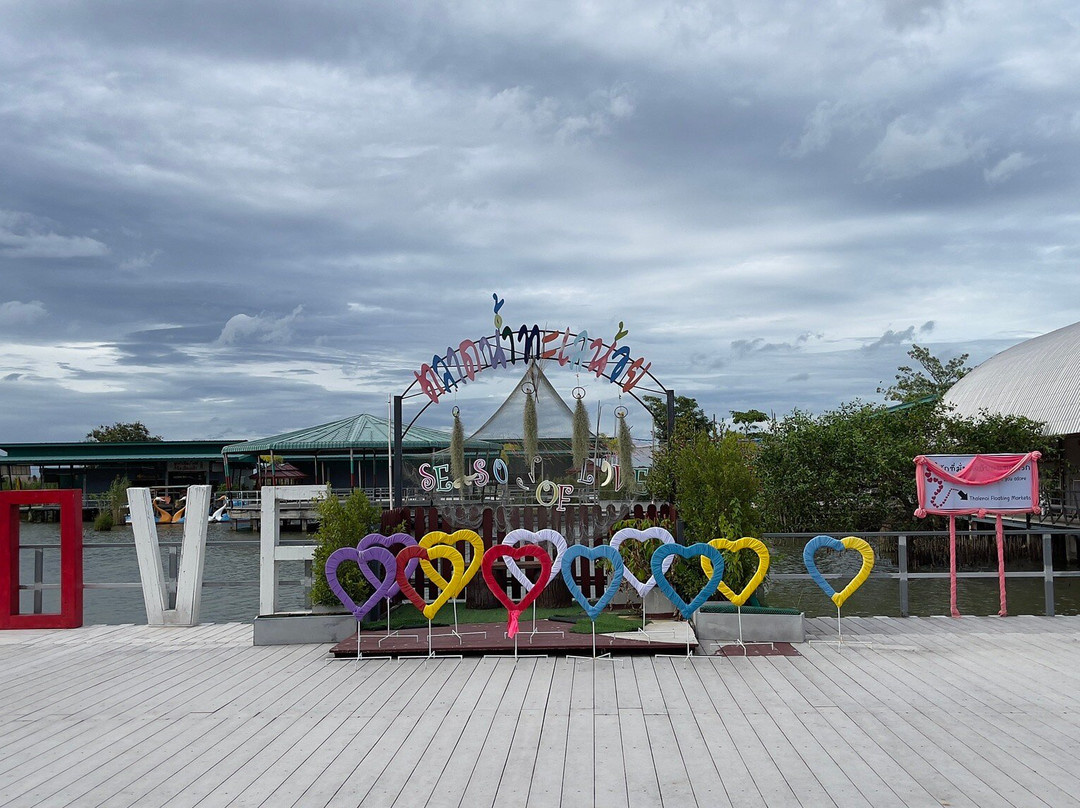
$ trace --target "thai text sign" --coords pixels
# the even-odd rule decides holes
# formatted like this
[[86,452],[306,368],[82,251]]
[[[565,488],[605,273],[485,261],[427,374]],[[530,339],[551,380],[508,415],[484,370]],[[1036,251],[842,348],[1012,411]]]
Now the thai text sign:
[[929,514],[954,515],[968,514],[1039,513],[1037,460],[1041,457],[1037,451],[1025,454],[959,455],[928,455],[915,458],[919,509],[915,515],[922,516]]

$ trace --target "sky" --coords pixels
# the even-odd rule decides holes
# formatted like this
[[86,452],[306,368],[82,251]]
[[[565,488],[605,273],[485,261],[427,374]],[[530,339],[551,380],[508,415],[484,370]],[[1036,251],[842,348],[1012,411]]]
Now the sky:
[[[663,386],[692,397],[720,421],[736,410],[823,412],[856,398],[877,403],[915,342],[945,359],[967,352],[973,365],[1018,342],[1080,320],[1080,7],[1074,1],[928,0],[697,2],[279,2],[0,2],[0,443],[82,440],[97,425],[137,421],[168,440],[264,437],[365,412],[381,415],[434,354],[493,332],[495,294],[504,323],[589,333],[630,347]],[[467,433],[480,426],[519,380],[521,369],[491,369],[420,413],[417,398],[407,400],[405,416],[431,428],[447,428],[458,405]],[[615,407],[626,403],[636,437],[649,435],[644,410],[617,386],[555,363],[546,374],[564,397],[578,384],[610,435]]]

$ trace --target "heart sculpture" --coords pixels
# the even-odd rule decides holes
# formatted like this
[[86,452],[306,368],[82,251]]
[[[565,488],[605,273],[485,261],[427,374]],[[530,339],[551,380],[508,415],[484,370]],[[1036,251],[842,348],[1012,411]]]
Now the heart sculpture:
[[[432,620],[438,612],[462,586],[460,582],[464,574],[465,566],[463,557],[456,549],[447,545],[437,545],[430,548],[417,545],[404,548],[397,554],[397,571],[396,580],[401,592],[421,611],[428,620]],[[454,571],[449,582],[436,573],[436,577],[429,576],[440,590],[440,594],[430,605],[418,594],[406,575],[407,563],[413,559],[419,559],[433,569],[430,564],[431,559],[446,558],[450,560]]]
[[[484,553],[482,561],[483,576],[489,588],[495,596],[508,610],[508,637],[514,637],[518,631],[519,614],[536,600],[551,578],[553,563],[548,553],[536,544],[527,544],[517,547],[498,545],[493,546]],[[526,558],[534,558],[539,562],[541,569],[536,582],[526,587],[526,595],[518,602],[514,602],[494,578],[493,563],[499,558],[505,558],[508,568],[511,561]],[[515,565],[515,569],[521,570]]]
[[[735,541],[722,538],[711,540],[709,544],[719,550],[727,550],[733,553],[737,553],[744,549],[753,550],[758,556],[759,560],[757,569],[749,581],[737,595],[721,580],[718,589],[733,605],[742,606],[749,598],[762,582],[768,570],[770,562],[770,555],[766,546],[758,539],[751,537],[744,537]],[[701,560],[701,567],[707,576],[712,576],[712,564],[704,555]]]
[[[810,540],[804,548],[803,557],[806,568],[811,577],[839,609],[850,595],[854,593],[867,579],[874,565],[874,552],[868,543],[863,539],[851,536],[838,540],[828,536],[820,535]],[[836,592],[819,571],[814,560],[815,553],[823,547],[840,551],[846,549],[858,550],[862,557],[862,565],[859,571],[842,591]]]
[[[612,548],[618,550],[623,541],[630,540],[637,540],[643,542],[653,539],[658,539],[665,544],[676,544],[673,536],[664,528],[653,526],[642,530],[631,528],[623,528],[616,532],[609,543]],[[657,585],[655,575],[651,575],[646,582],[640,581],[630,570],[625,569],[625,578],[636,591],[640,597],[644,598],[647,593]],[[673,558],[669,556],[665,560],[663,570],[666,573],[673,562]]]
[[[326,560],[325,573],[329,587],[341,602],[355,617],[358,623],[383,599],[395,584],[397,565],[394,555],[387,549],[380,547],[373,547],[364,549],[347,547],[333,551]],[[337,570],[341,564],[349,561],[356,563],[374,588],[374,592],[364,603],[357,605],[345,590],[338,579]],[[380,579],[371,572],[369,564],[373,561],[383,566],[384,576]]]
[[[568,590],[594,622],[599,615],[614,597],[623,578],[625,570],[621,555],[616,548],[609,545],[599,545],[591,548],[583,545],[572,545],[564,552],[561,573]],[[573,577],[572,570],[573,561],[580,557],[587,558],[594,562],[601,558],[607,559],[612,565],[606,589],[600,599],[594,604],[590,603]]]
[[[465,542],[472,546],[473,551],[472,556],[460,579],[455,585],[449,597],[456,597],[473,578],[480,569],[484,550],[483,540],[476,532],[469,530],[459,530],[451,534],[440,531],[429,532],[420,540],[419,545],[430,549],[440,544],[452,546],[460,542]],[[427,560],[421,557],[420,563],[425,573],[441,589],[446,589],[448,584],[435,567]]]
[[[650,567],[659,589],[679,611],[685,619],[690,620],[693,615],[717,588],[722,580],[724,569],[724,560],[720,550],[707,543],[697,543],[687,546],[672,544],[664,544],[655,550],[650,559]],[[676,555],[685,559],[701,557],[703,563],[708,559],[711,568],[708,581],[689,604],[681,597],[667,579],[663,562],[667,561],[669,568]]]
[[[361,551],[372,547],[379,546],[389,549],[396,545],[413,546],[417,544],[415,538],[408,534],[399,532],[388,536],[378,533],[367,534],[357,546]],[[365,577],[373,586],[377,587],[376,578],[367,564],[361,563],[361,570]],[[384,597],[391,599],[401,592],[395,578],[392,582],[390,590]],[[406,569],[406,575],[412,577],[419,560],[413,559],[409,563]]]
[[[556,551],[550,571],[544,585],[550,584],[561,570],[562,558],[567,548],[565,538],[557,531],[550,529],[543,529],[535,533],[526,529],[516,529],[509,532],[502,541],[502,545],[513,546],[523,542],[531,544],[539,545],[541,541],[551,542]],[[513,557],[507,556],[505,560],[507,569],[524,588],[527,592],[532,588],[533,584],[518,566]]]

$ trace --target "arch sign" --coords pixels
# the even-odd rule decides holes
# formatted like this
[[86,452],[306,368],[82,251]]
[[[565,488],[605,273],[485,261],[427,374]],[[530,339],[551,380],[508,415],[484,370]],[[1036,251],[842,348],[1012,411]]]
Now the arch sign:
[[431,403],[438,403],[442,396],[473,380],[486,369],[539,360],[553,360],[563,367],[569,367],[593,373],[599,378],[606,378],[628,394],[650,373],[651,363],[640,356],[635,357],[630,347],[618,343],[630,333],[621,321],[613,340],[608,344],[602,337],[591,337],[587,330],[573,331],[568,327],[562,330],[541,329],[538,325],[523,324],[516,328],[506,324],[500,312],[506,301],[494,294],[494,333],[479,338],[462,340],[456,347],[451,345],[413,372],[414,379],[406,393],[418,384],[420,393],[427,396]]
[[[630,332],[621,320],[610,342],[583,329],[551,330],[535,325],[508,326],[501,313],[506,300],[493,293],[493,331],[487,335],[450,344],[412,372],[412,380],[402,394],[393,398],[393,502],[401,503],[403,495],[402,439],[417,418],[430,406],[438,403],[448,394],[477,379],[485,370],[543,361],[605,379],[644,405],[637,393],[644,391],[666,397],[669,427],[674,425],[674,393],[658,382],[651,372],[652,363],[623,342]],[[477,458],[463,480],[451,480],[448,465],[422,464],[418,469],[424,491],[445,492],[464,486],[482,486],[490,481],[532,492],[538,504],[564,511],[575,490],[596,484],[621,490],[629,474],[639,481],[645,469],[622,469],[614,458],[592,457],[583,464],[574,483],[537,479],[532,465],[525,472],[528,482],[522,476],[512,475],[505,461]],[[407,425],[403,424],[402,401],[413,397],[426,397],[422,408]]]
[[1002,514],[1040,513],[1038,471],[1039,451],[1020,454],[927,455],[915,457],[918,507],[914,515],[922,519],[930,514],[949,516],[950,537],[950,609],[952,617],[960,617],[956,602],[956,552],[955,517],[959,515],[995,516],[999,579],[1000,617],[1007,614],[1005,584]]

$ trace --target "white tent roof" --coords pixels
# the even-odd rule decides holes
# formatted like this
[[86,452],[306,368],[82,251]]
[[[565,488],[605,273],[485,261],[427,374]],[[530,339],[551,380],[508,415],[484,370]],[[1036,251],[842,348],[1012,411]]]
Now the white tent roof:
[[523,437],[523,414],[526,394],[523,389],[527,383],[532,385],[536,402],[538,433],[539,440],[562,439],[571,441],[573,433],[573,411],[560,396],[537,364],[531,364],[513,391],[496,411],[469,439],[496,441],[520,441]]

